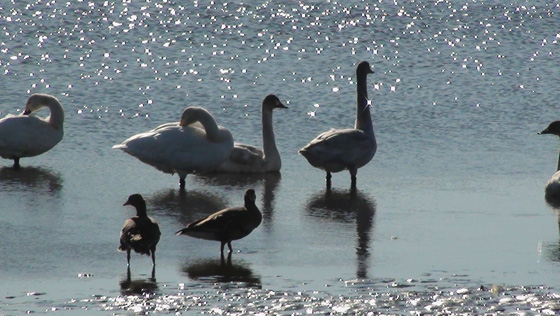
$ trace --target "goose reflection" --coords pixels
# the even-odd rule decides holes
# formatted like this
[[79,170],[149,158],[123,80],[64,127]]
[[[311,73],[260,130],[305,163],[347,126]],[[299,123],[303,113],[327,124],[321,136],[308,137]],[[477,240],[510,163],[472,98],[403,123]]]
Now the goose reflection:
[[119,284],[122,295],[143,295],[147,293],[151,293],[158,289],[155,276],[155,265],[152,269],[151,277],[146,279],[132,279],[131,274],[130,267],[127,268],[126,278],[120,279]]
[[62,180],[58,174],[44,168],[36,167],[24,167],[19,169],[15,169],[10,167],[2,167],[0,170],[0,191],[16,191],[20,192],[24,191],[43,192],[52,193],[60,191],[62,188]]
[[191,262],[186,262],[180,269],[192,280],[211,283],[241,283],[248,287],[261,288],[262,284],[261,283],[260,277],[254,275],[253,271],[243,262],[236,260],[236,263],[232,263],[231,253],[229,253],[226,260],[223,255],[220,259],[198,259]]
[[350,223],[355,221],[357,230],[357,243],[356,247],[357,263],[357,278],[367,278],[367,272],[368,264],[370,235],[373,227],[376,208],[374,200],[367,195],[357,190],[327,190],[322,193],[319,193],[311,197],[306,208],[312,216]]
[[[560,239],[556,242],[549,242],[543,243],[542,250],[545,254],[546,259],[551,262],[560,263]],[[558,226],[559,233],[560,235],[560,208],[554,208],[553,211],[554,211]]]
[[178,217],[180,222],[183,224],[189,223],[196,219],[199,219],[203,215],[208,215],[220,209],[226,208],[227,203],[219,196],[205,192],[190,190],[188,191],[171,189],[167,189],[155,193],[146,199],[152,206],[153,212],[163,213],[172,217]]
[[269,173],[213,173],[201,174],[196,176],[197,181],[202,185],[220,186],[230,188],[235,188],[236,190],[243,191],[249,187],[255,188],[258,193],[258,187],[262,185],[262,201],[263,205],[260,209],[263,216],[263,222],[262,224],[266,231],[270,232],[272,220],[274,216],[274,203],[275,197],[281,178],[280,172],[273,172]]

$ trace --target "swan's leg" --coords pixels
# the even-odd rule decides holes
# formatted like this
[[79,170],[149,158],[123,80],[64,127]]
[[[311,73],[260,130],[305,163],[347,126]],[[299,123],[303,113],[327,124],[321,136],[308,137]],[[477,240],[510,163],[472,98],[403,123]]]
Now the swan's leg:
[[130,266],[130,255],[131,249],[129,249],[131,248],[127,249],[127,266]]
[[331,180],[332,176],[330,172],[331,171],[327,171],[326,177],[325,181],[326,179],[326,183],[327,189],[329,189],[330,191],[331,187]]
[[180,189],[183,190],[185,189],[185,178],[181,177],[180,178]]
[[229,253],[230,254],[231,254],[233,250],[232,251],[231,241],[228,241],[227,245],[228,243]]
[[224,247],[226,242],[222,241],[221,244],[221,257],[223,257],[223,253]]
[[16,158],[14,158],[14,163],[13,168],[16,169],[20,169],[20,164],[19,162],[20,158],[18,157]]

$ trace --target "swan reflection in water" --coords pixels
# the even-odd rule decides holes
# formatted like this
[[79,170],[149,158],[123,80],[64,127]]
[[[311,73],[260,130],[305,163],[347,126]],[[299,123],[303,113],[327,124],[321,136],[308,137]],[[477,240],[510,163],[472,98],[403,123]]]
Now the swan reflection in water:
[[214,194],[201,191],[197,191],[191,190],[187,191],[171,189],[166,189],[155,193],[146,199],[152,207],[153,212],[160,213],[173,217],[179,218],[180,223],[184,225],[198,219],[202,216],[206,216],[216,211],[227,207],[227,203],[220,197]]
[[[274,216],[273,210],[275,205],[274,203],[276,191],[277,191],[281,178],[280,172],[271,172],[269,173],[210,173],[197,175],[196,180],[200,185],[204,186],[208,185],[213,186],[218,186],[236,189],[243,192],[248,188],[253,188],[257,192],[259,192],[259,186],[262,186],[262,207],[259,207],[263,216],[263,220],[262,224],[266,231],[270,232],[272,220]],[[216,211],[222,209],[217,207]]]
[[0,191],[15,191],[20,192],[31,191],[35,193],[41,192],[52,193],[60,191],[63,187],[62,180],[58,174],[47,169],[38,167],[23,167],[19,169],[15,169],[10,167],[2,167],[0,170]]
[[134,279],[131,278],[131,274],[130,267],[127,267],[127,271],[126,278],[120,279],[119,284],[122,295],[143,295],[147,293],[151,293],[155,291],[158,287],[156,282],[155,273],[155,265],[152,269],[151,276],[150,278]]
[[261,288],[262,286],[260,277],[254,275],[253,271],[243,262],[237,261],[232,264],[231,253],[229,253],[226,260],[223,256],[219,259],[196,259],[191,262],[186,262],[180,269],[192,280],[211,283],[230,283],[237,286],[241,283],[245,287]]
[[374,199],[363,193],[357,190],[331,190],[327,189],[323,193],[319,193],[311,197],[307,206],[310,215],[321,218],[327,218],[336,221],[340,221],[348,223],[356,221],[357,235],[357,243],[356,247],[357,263],[357,278],[367,278],[368,259],[370,253],[369,249],[370,235],[373,227],[376,208]]

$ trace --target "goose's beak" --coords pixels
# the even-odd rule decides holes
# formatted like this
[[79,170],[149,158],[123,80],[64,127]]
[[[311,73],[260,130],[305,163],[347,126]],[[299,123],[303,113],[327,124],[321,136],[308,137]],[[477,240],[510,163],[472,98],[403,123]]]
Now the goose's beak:
[[31,114],[31,111],[29,110],[25,110],[23,113],[23,115],[27,115]]
[[550,131],[549,133],[548,128],[543,129],[542,131],[538,132],[538,135],[546,134],[550,134]]

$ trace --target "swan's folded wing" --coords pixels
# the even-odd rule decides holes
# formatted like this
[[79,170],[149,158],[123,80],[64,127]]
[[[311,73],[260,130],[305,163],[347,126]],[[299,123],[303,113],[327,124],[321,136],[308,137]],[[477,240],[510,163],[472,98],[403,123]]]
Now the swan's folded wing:
[[358,157],[369,156],[374,146],[374,142],[371,137],[360,130],[354,129],[346,129],[340,130],[332,129],[321,134],[300,150],[301,154],[319,164],[327,163],[328,161],[349,162],[353,161]]
[[10,116],[0,120],[0,154],[3,148],[9,148],[17,156],[21,156],[36,155],[44,152],[50,149],[62,139],[63,134],[63,130],[55,130],[52,126],[42,119],[32,116]]
[[235,143],[234,147],[230,155],[230,160],[235,163],[243,165],[255,165],[262,161],[263,153],[260,149],[253,146],[239,143]]

